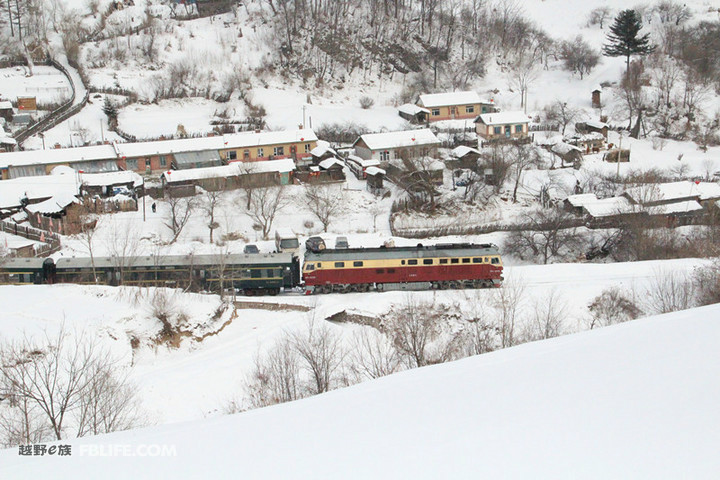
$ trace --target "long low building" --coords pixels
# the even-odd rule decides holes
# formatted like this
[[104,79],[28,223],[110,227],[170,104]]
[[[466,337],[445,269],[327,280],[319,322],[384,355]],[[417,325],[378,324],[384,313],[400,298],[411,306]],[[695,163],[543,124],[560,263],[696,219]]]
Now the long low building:
[[117,143],[71,148],[0,153],[0,177],[4,179],[46,175],[59,165],[68,166],[78,171],[96,173],[124,170],[135,171],[140,173],[165,171],[171,168],[181,169],[217,166],[237,161],[251,162],[289,158],[295,160],[312,157],[310,153],[317,145],[317,137],[311,128],[269,132],[245,132],[218,136],[129,143]]

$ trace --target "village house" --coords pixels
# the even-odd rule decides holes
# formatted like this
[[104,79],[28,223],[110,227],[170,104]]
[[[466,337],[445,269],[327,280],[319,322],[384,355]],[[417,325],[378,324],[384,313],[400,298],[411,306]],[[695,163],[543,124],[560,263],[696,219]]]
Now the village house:
[[80,180],[81,196],[90,196],[111,197],[119,193],[123,193],[127,192],[131,195],[142,195],[144,184],[143,178],[135,172],[129,171],[119,171],[115,172],[92,174],[85,173],[79,174]]
[[492,100],[482,99],[475,91],[465,91],[463,92],[451,92],[432,94],[424,94],[419,96],[416,106],[429,111],[424,121],[435,121],[459,119],[472,119],[481,114],[495,111],[495,106]]
[[311,160],[311,152],[317,145],[318,140],[313,130],[309,129],[299,129],[271,132],[246,132],[222,136],[223,144],[219,151],[223,160],[227,162],[241,161],[248,162],[289,158],[296,161]]
[[48,175],[56,166],[68,166],[77,171],[90,172],[102,172],[117,171],[117,153],[112,145],[106,145],[88,146],[62,149],[32,150],[0,153],[0,175],[3,180],[23,177]]
[[2,100],[0,103],[0,118],[4,119],[9,124],[12,120],[14,112],[11,101]]
[[26,177],[8,180],[0,182],[0,211],[10,214],[15,212],[25,205],[39,203],[49,199],[54,196],[77,196],[80,192],[80,183],[78,175],[59,174],[39,177]]
[[720,185],[713,182],[701,182],[682,181],[678,182],[673,182],[638,186],[627,189],[623,194],[631,203],[638,205],[642,205],[646,207],[653,207],[690,201],[706,207],[720,198]]
[[18,142],[8,134],[0,123],[0,152],[10,152],[14,150]]
[[71,235],[79,233],[82,229],[82,221],[81,214],[82,206],[80,201],[74,195],[68,194],[61,194],[52,197],[49,199],[39,203],[25,206],[24,209],[27,213],[29,223],[34,227],[53,233],[65,235]]
[[510,111],[508,112],[502,112],[488,113],[477,116],[474,122],[476,126],[476,132],[480,138],[486,141],[521,140],[529,138],[529,124],[530,120],[527,115],[519,111]]
[[411,130],[369,134],[361,135],[354,143],[355,155],[366,160],[374,159],[383,162],[387,162],[394,158],[430,156],[435,156],[441,141],[428,129]]

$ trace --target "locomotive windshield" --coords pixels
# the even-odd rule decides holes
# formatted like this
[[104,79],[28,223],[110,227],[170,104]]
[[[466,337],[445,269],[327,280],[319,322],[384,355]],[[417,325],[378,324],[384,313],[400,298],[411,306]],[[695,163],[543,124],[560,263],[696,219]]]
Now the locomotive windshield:
[[291,238],[289,239],[282,239],[280,243],[281,248],[286,249],[294,249],[299,247],[299,242],[297,238]]

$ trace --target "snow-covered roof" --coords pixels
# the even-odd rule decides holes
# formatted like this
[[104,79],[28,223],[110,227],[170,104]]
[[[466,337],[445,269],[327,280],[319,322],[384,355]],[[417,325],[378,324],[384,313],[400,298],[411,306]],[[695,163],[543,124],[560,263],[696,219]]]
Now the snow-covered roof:
[[64,163],[95,160],[112,159],[118,158],[112,145],[98,145],[96,146],[89,146],[70,148],[39,150],[30,150],[15,152],[0,153],[0,168],[6,168],[9,166],[18,166],[36,164],[45,164]]
[[368,168],[366,167],[376,166],[380,165],[380,161],[376,159],[364,159],[358,156],[354,155],[348,155],[348,160],[356,163],[363,167]]
[[318,163],[320,164],[317,165],[323,169],[328,169],[332,167],[332,166],[336,164],[342,166],[342,162],[341,162],[334,158],[328,158]]
[[81,174],[81,181],[83,185],[92,186],[107,186],[119,184],[126,184],[132,182],[134,187],[137,187],[143,184],[143,178],[138,174],[132,171],[116,171],[118,172],[98,173],[85,173]]
[[611,198],[603,199],[592,202],[583,203],[583,207],[592,217],[599,218],[634,212],[634,207],[626,197],[612,197]]
[[11,250],[19,249],[25,247],[32,245],[38,244],[40,243],[29,239],[22,237],[10,234],[4,232],[0,232],[0,244]]
[[411,103],[407,103],[397,107],[397,110],[402,113],[413,116],[419,113],[424,113],[429,114],[430,110]]
[[68,206],[74,203],[80,203],[78,199],[74,195],[67,193],[61,193],[49,199],[39,203],[26,206],[26,210],[32,213],[51,214],[59,213]]
[[317,146],[310,151],[310,154],[316,157],[321,157],[327,153],[331,153],[333,155],[337,155],[336,151],[330,147],[330,143],[322,140],[317,140]]
[[12,109],[12,103],[9,101],[0,101],[0,109]]
[[0,181],[0,208],[16,208],[20,206],[20,199],[26,196],[29,200],[46,199],[58,195],[66,194],[73,195],[79,194],[79,184],[77,175],[47,175],[49,176],[24,177]]
[[680,181],[647,186],[641,186],[630,188],[625,191],[625,195],[637,203],[650,203],[660,201],[696,197],[700,200],[707,200],[716,198],[720,198],[720,185],[712,182],[699,182],[698,184],[690,181]]
[[365,170],[366,174],[371,176],[380,174],[384,176],[387,172],[383,169],[373,166],[369,167],[368,166]]
[[590,120],[592,121],[586,121],[585,123],[588,127],[600,129],[607,128],[608,126],[605,122],[596,121]]
[[440,141],[433,133],[430,129],[418,129],[416,130],[411,130],[369,134],[365,134],[360,137],[368,147],[371,150],[389,149],[427,145],[439,145]]
[[457,158],[461,158],[469,153],[480,154],[480,151],[474,148],[462,145],[455,148],[451,151],[451,156]]
[[597,196],[593,193],[588,193],[586,194],[577,194],[568,196],[566,200],[574,207],[581,207],[588,203],[593,203],[598,201]]
[[312,129],[297,129],[293,130],[288,130],[265,132],[245,132],[222,136],[224,144],[221,148],[239,148],[257,146],[281,144],[294,143],[302,143],[315,142],[319,140]]
[[286,173],[296,169],[293,159],[280,159],[278,160],[272,160],[252,162],[234,162],[228,165],[180,170],[171,170],[167,171],[162,174],[167,183],[174,183],[204,179],[233,177],[248,174],[276,172],[281,173]]
[[520,111],[508,111],[506,112],[498,112],[482,114],[477,117],[475,123],[481,122],[487,125],[497,125],[512,124],[529,123],[530,119],[527,115]]
[[692,200],[684,201],[661,205],[655,207],[651,207],[648,213],[653,214],[663,214],[665,215],[669,214],[688,213],[703,210],[703,208],[698,201]]
[[579,147],[563,142],[558,142],[551,147],[551,151],[559,155],[565,155],[574,150],[579,152],[583,152]]
[[464,91],[462,92],[449,92],[433,94],[424,94],[419,96],[419,105],[429,108],[434,107],[456,105],[466,105],[484,103],[492,103],[491,101],[482,99],[475,91]]

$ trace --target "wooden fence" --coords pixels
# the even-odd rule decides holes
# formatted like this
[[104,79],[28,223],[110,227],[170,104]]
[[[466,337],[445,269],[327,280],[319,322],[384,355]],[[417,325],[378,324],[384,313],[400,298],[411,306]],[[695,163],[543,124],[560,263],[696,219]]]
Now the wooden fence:
[[60,237],[54,233],[32,227],[20,225],[10,222],[4,221],[0,221],[0,230],[14,235],[23,237],[27,239],[44,243],[44,245],[36,246],[35,251],[35,256],[40,257],[46,256],[58,251],[61,247]]

